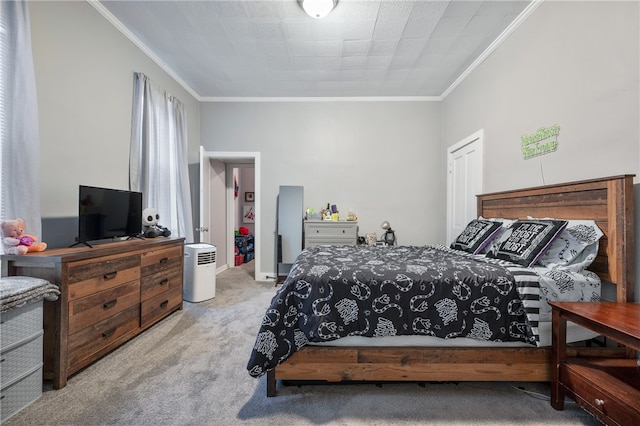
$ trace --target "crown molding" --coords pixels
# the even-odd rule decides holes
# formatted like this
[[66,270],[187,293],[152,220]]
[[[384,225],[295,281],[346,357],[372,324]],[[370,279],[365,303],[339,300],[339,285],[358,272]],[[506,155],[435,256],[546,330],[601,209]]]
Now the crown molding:
[[359,97],[203,97],[200,102],[316,102],[314,103],[323,102],[426,102],[441,101],[442,97],[436,96],[363,96]]
[[487,58],[496,50],[499,45],[509,37],[521,24],[534,11],[545,1],[543,0],[533,0],[516,18],[483,52],[440,96],[443,100],[459,85]]
[[93,7],[119,31],[146,55],[172,78],[182,87],[197,100],[200,101],[201,97],[169,66],[165,63],[139,39],[130,31],[107,9],[97,0],[85,0]]

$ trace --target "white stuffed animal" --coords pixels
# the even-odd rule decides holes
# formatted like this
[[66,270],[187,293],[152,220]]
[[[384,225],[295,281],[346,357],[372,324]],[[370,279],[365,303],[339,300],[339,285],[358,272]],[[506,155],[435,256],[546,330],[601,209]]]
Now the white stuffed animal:
[[167,237],[171,235],[171,231],[164,227],[163,227],[158,224],[160,217],[156,209],[152,208],[145,208],[142,213],[142,222],[144,226],[144,236],[148,238],[154,238],[159,236],[163,236]]

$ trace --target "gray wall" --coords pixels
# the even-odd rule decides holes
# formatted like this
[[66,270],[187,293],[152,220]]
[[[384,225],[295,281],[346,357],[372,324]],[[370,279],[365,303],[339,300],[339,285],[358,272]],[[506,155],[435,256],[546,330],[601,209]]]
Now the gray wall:
[[[546,1],[478,68],[443,102],[442,123],[444,149],[480,128],[484,128],[484,189],[488,192],[622,174],[640,174],[640,125],[639,2],[554,2]],[[561,126],[557,152],[526,160],[522,157],[520,137],[555,124]],[[636,286],[636,300],[640,300],[640,286]],[[636,215],[640,218],[640,207],[636,206]],[[640,232],[640,222],[636,222],[636,231]],[[640,265],[640,260],[636,260],[637,270]]]
[[[548,2],[543,3],[495,52],[443,101],[443,146],[448,147],[479,129],[484,128],[484,187],[487,192],[626,173],[637,173],[639,157],[639,61],[638,2]],[[555,124],[561,126],[557,152],[526,160],[522,157],[520,137]],[[541,167],[545,180],[541,178]]]
[[203,103],[201,107],[201,140],[207,151],[261,151],[261,166],[262,234],[257,242],[261,251],[261,264],[257,271],[273,273],[276,198],[279,185],[300,185],[304,187],[304,207],[320,209],[328,203],[337,205],[344,218],[349,208],[358,215],[360,236],[370,232],[382,233],[380,226],[383,220],[389,220],[395,231],[399,244],[420,244],[442,242],[445,233],[440,220],[445,208],[441,202],[444,176],[441,159],[443,154],[440,141],[440,104],[435,102],[283,102],[279,103]]
[[196,100],[127,39],[87,2],[29,2],[32,33],[32,41],[40,120],[43,233],[42,239],[54,247],[67,245],[77,234],[78,185],[83,184],[128,190],[128,173],[133,81],[133,71],[144,72],[155,83],[178,98],[185,104],[187,111],[191,162],[197,162],[199,139],[199,106]]

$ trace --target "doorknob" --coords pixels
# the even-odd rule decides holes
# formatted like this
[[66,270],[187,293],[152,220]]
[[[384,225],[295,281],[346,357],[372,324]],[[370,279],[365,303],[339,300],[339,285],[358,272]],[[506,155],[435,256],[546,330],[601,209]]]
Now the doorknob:
[[194,229],[198,232],[207,232],[209,231],[208,227],[199,227]]

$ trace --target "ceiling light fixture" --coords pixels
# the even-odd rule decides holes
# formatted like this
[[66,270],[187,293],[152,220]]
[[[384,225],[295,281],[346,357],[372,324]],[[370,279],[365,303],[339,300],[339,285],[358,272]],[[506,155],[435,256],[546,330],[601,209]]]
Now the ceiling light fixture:
[[338,0],[297,0],[305,12],[311,17],[317,19],[321,19],[325,17],[334,9],[337,4]]

